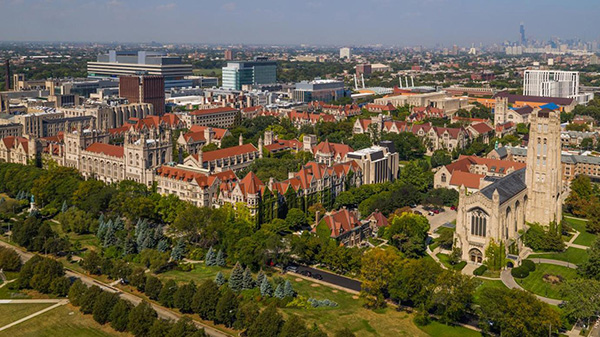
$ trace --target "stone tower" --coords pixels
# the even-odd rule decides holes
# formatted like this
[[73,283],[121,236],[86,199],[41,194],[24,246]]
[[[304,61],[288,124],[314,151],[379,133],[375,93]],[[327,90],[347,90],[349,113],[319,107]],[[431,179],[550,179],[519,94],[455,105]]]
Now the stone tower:
[[560,112],[547,109],[543,109],[532,113],[530,119],[530,132],[527,155],[526,182],[528,189],[528,199],[526,203],[526,221],[532,223],[537,222],[544,226],[553,221],[559,222],[562,218],[562,202],[561,198],[562,186],[561,148],[560,131]]
[[495,101],[494,112],[494,124],[495,126],[503,124],[507,121],[508,102],[508,98],[504,97],[497,97]]

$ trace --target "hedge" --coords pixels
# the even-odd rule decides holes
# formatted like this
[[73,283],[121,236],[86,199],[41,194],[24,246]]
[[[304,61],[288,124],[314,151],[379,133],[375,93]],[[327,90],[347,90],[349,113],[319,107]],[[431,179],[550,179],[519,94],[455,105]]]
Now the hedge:
[[530,271],[526,268],[522,266],[514,268],[511,271],[511,275],[516,278],[525,278],[529,275]]
[[536,270],[536,266],[534,262],[531,260],[524,260],[523,262],[522,260],[521,267],[522,267],[526,269],[530,272],[532,272]]
[[477,276],[481,276],[487,271],[488,267],[485,265],[481,265],[473,271],[473,274]]

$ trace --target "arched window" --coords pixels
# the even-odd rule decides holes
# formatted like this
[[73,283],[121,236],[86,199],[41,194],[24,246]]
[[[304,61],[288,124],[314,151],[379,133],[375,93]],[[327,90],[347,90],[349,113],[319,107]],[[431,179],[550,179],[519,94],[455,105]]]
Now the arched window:
[[485,237],[487,229],[487,222],[488,214],[481,209],[477,208],[469,212],[470,216],[471,224],[471,235]]
[[441,180],[444,184],[446,181],[446,175],[444,172],[441,176]]

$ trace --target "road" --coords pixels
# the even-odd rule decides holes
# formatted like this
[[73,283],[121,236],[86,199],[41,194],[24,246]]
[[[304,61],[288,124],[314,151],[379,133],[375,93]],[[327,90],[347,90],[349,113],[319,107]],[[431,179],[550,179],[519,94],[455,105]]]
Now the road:
[[[136,305],[141,302],[143,299],[135,295],[125,292],[119,290],[84,274],[65,268],[65,272],[66,276],[80,279],[85,284],[89,286],[95,285],[108,292],[119,293],[120,297]],[[150,303],[160,318],[171,320],[179,320],[180,315],[164,307],[151,303]],[[228,337],[232,336],[202,323],[197,321],[193,321],[197,326],[204,329],[207,335],[213,337]],[[34,256],[34,254],[23,250],[17,247],[3,241],[0,241],[0,246],[2,246],[13,249],[19,254],[24,262],[25,262]]]
[[304,266],[298,266],[298,273],[305,271],[309,271],[312,275],[319,274],[323,277],[322,282],[332,284],[337,286],[343,288],[358,292],[361,290],[361,282],[353,279],[342,276],[329,272],[318,269],[313,268]]

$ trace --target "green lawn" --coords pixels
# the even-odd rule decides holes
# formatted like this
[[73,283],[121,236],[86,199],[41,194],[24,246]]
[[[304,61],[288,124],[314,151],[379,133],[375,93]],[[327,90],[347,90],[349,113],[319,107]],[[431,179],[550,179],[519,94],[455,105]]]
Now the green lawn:
[[482,336],[482,334],[476,331],[460,326],[451,326],[445,325],[436,321],[432,321],[431,323],[425,326],[419,326],[419,328],[428,334],[433,337],[475,337]]
[[100,250],[100,244],[95,234],[92,233],[88,234],[79,234],[72,232],[67,233],[62,230],[62,224],[51,221],[51,228],[60,236],[64,235],[68,236],[70,242],[74,245],[78,243],[81,248],[85,248],[95,250],[97,251]]
[[530,258],[544,258],[557,260],[569,262],[578,265],[588,260],[588,254],[586,250],[570,247],[563,252],[557,253],[548,253],[534,254],[530,255]]
[[523,288],[541,296],[556,299],[561,299],[559,292],[560,290],[561,284],[554,284],[544,281],[543,277],[547,274],[563,277],[563,282],[569,279],[577,278],[577,270],[561,266],[546,264],[536,264],[536,270],[523,279],[515,279]]
[[70,305],[61,306],[6,330],[2,332],[7,336],[16,337],[62,337],[66,336],[81,337],[131,337],[131,334],[121,333],[115,331],[108,325],[103,326],[95,322],[91,316],[81,314],[78,309]]
[[440,260],[447,268],[459,271],[463,269],[466,265],[466,261],[462,261],[455,265],[451,265],[449,262],[449,255],[441,253],[436,254],[436,255]]
[[573,243],[586,246],[590,246],[595,240],[598,236],[594,234],[586,232],[586,221],[580,219],[566,218],[565,216],[564,220],[570,224],[574,229],[580,232],[579,236],[575,239]]
[[223,268],[216,266],[212,267],[208,267],[204,264],[198,263],[199,264],[194,264],[195,268],[191,271],[187,272],[176,270],[172,270],[158,275],[159,278],[166,282],[166,280],[173,279],[179,284],[183,283],[187,283],[193,279],[197,284],[201,283],[204,279],[214,279],[219,271],[222,271],[226,279],[231,271],[231,269],[227,268]]
[[28,299],[32,297],[30,296],[24,292],[21,292],[17,290],[11,290],[9,289],[9,285],[7,285],[1,288],[0,289],[0,299]]
[[0,304],[0,327],[1,327],[25,317],[36,312],[45,309],[53,304],[13,304],[7,303],[9,304]]
[[481,281],[480,285],[476,288],[474,295],[474,303],[478,303],[481,294],[487,290],[489,289],[496,288],[506,288],[506,287],[501,280],[493,280],[477,279]]

